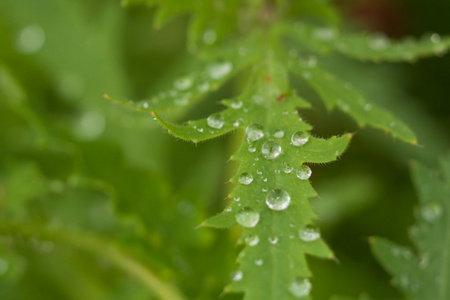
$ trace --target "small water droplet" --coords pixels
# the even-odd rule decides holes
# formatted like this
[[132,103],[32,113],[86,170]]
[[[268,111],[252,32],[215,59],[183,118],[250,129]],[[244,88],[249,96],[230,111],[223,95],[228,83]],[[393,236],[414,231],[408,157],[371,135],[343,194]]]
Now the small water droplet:
[[262,188],[262,192],[264,192],[264,193],[268,191],[268,189],[269,188],[266,187]]
[[149,108],[149,104],[147,102],[143,102],[145,103],[142,103],[142,107],[145,109],[148,109]]
[[274,137],[277,138],[283,138],[284,136],[284,131],[282,130],[276,130],[274,133]]
[[278,238],[277,236],[272,236],[274,237],[269,237],[268,239],[269,243],[271,243],[273,245],[277,244],[279,239]]
[[185,90],[189,89],[192,85],[193,84],[193,80],[189,77],[185,76],[187,77],[182,77],[175,80],[174,83],[174,87],[177,89],[182,91]]
[[215,30],[210,29],[206,31],[205,31],[202,38],[205,45],[210,45],[214,44],[217,38],[217,34]]
[[227,75],[232,71],[233,66],[231,62],[220,62],[222,63],[217,63],[210,66],[209,69],[209,73],[212,79],[218,80],[221,79]]
[[234,201],[238,202],[239,200],[240,202],[240,197],[234,197]]
[[243,106],[243,102],[239,100],[240,101],[237,101],[231,102],[230,107],[231,105],[231,108],[235,109],[239,109]]
[[262,259],[259,259],[255,260],[255,265],[258,266],[262,266],[263,264],[263,260]]
[[274,159],[278,157],[281,153],[281,146],[273,140],[267,140],[262,146],[261,151],[264,158],[269,159]]
[[0,276],[5,275],[9,268],[9,264],[8,261],[4,260],[5,259],[0,258]]
[[443,209],[441,205],[435,202],[430,202],[430,203],[423,205],[420,209],[420,214],[422,218],[426,221],[430,223],[433,223],[439,219],[443,214]]
[[263,178],[263,181],[266,182],[268,181],[268,178]]
[[262,175],[262,171],[259,170],[258,169],[256,173],[259,175]]
[[331,27],[325,27],[321,28],[316,28],[313,32],[314,39],[315,38],[319,40],[328,42],[334,40],[337,36],[337,30]]
[[203,128],[198,128],[197,131],[201,133],[203,133]]
[[372,109],[372,105],[370,104],[365,104],[364,107],[365,112],[366,111],[370,111]]
[[439,43],[441,40],[441,36],[439,34],[435,33],[431,35],[430,39],[432,43]]
[[238,223],[244,227],[248,228],[252,228],[256,226],[258,224],[260,216],[259,213],[250,208],[244,208],[237,214],[236,214],[235,218],[237,222]]
[[290,202],[291,199],[289,194],[285,191],[281,189],[272,189],[268,194],[266,198],[266,203],[269,208],[273,210],[280,211],[285,209],[289,206]]
[[292,282],[289,287],[290,292],[296,297],[299,298],[305,297],[309,295],[312,287],[312,285],[309,280],[310,279],[297,277]]
[[214,113],[207,118],[207,123],[209,127],[217,129],[221,129],[223,127],[224,123],[224,118],[221,114],[217,113]]
[[297,147],[300,147],[307,143],[309,139],[309,137],[308,133],[300,131],[298,131],[294,133],[291,138],[291,144]]
[[291,173],[293,170],[293,166],[290,164],[284,164],[283,169],[283,171],[287,174]]
[[242,280],[243,276],[243,272],[239,270],[236,270],[231,273],[231,279],[234,283],[235,282]]
[[431,257],[430,253],[423,253],[420,257],[418,264],[419,268],[423,270],[427,268],[428,267],[430,263]]
[[225,211],[227,212],[231,212],[232,211],[232,207],[230,206],[226,208]]
[[367,41],[370,47],[375,50],[382,50],[388,47],[389,43],[389,39],[388,38],[385,34],[381,33],[372,33],[374,34],[370,34],[367,38]]
[[199,85],[198,84],[197,90],[201,92],[205,92],[209,90],[210,86],[211,85],[207,82],[205,82],[203,83]]
[[397,257],[399,258],[408,259],[408,260],[412,258],[413,257],[413,253],[408,249],[403,247],[400,247],[396,246],[392,248],[392,254]]
[[306,226],[299,230],[299,236],[302,241],[307,242],[311,242],[316,240],[320,238],[320,233],[316,227],[311,225],[306,225]]
[[16,39],[16,48],[18,52],[25,54],[33,54],[41,50],[44,45],[46,36],[45,37],[45,32],[42,27],[36,24],[28,26],[21,30]]
[[245,240],[246,244],[251,247],[253,247],[257,245],[258,245],[259,241],[259,237],[256,235],[250,235],[245,238]]
[[253,180],[253,176],[251,174],[247,173],[242,173],[239,178],[238,182],[244,185],[249,185]]
[[296,173],[297,177],[302,180],[306,180],[310,178],[312,173],[312,172],[309,166],[305,165],[301,165],[303,166],[300,166]]
[[259,124],[252,124],[247,127],[245,131],[247,141],[250,143],[254,142],[264,137],[263,126]]
[[254,145],[249,145],[248,150],[250,153],[254,153],[256,150],[256,146]]

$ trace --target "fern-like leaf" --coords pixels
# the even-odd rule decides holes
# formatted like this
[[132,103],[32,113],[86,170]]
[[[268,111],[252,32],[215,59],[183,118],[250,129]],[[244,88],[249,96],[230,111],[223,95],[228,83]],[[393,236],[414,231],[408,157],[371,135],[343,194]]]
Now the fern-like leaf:
[[450,154],[441,160],[441,174],[418,163],[412,164],[412,173],[417,192],[419,196],[419,208],[417,214],[417,223],[412,228],[410,233],[411,239],[416,249],[416,254],[410,248],[397,245],[390,241],[380,238],[372,238],[371,243],[372,250],[385,269],[394,277],[394,283],[408,299],[421,300],[433,299],[438,300],[448,299],[450,292],[450,246],[450,226],[448,213],[450,212]]
[[450,37],[441,38],[439,34],[435,33],[425,35],[419,40],[413,37],[406,38],[400,41],[395,41],[380,33],[357,33],[351,34],[343,32],[334,27],[314,26],[301,22],[294,24],[285,24],[284,29],[288,36],[304,45],[311,50],[322,54],[326,54],[332,52],[337,52],[359,60],[365,61],[382,62],[380,61],[397,62],[406,61],[413,62],[420,58],[434,56],[441,56],[447,52],[450,47]]

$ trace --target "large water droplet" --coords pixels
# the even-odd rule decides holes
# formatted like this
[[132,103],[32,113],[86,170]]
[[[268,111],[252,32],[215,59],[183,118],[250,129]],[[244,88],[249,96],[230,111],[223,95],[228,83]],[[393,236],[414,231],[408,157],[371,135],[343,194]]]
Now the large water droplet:
[[302,241],[307,242],[311,242],[316,240],[320,238],[320,233],[316,227],[309,225],[306,226],[299,230],[299,236]]
[[259,213],[250,208],[244,208],[237,214],[236,214],[235,218],[237,222],[238,223],[244,227],[251,228],[255,227],[258,224],[260,216]]
[[305,132],[297,131],[292,135],[291,140],[292,145],[299,147],[300,147],[307,143],[309,139],[309,134]]
[[251,143],[260,139],[263,137],[264,137],[263,126],[259,124],[252,124],[247,127],[245,131],[246,135],[246,138],[249,143]]
[[263,157],[267,159],[274,159],[278,157],[281,153],[281,147],[279,144],[272,140],[268,140],[262,145],[262,149],[261,149]]
[[266,198],[266,203],[269,208],[273,210],[280,211],[285,209],[289,206],[290,202],[291,199],[289,194],[285,191],[281,189],[272,189],[268,194]]
[[253,176],[251,174],[247,173],[242,173],[239,178],[238,182],[244,185],[249,185],[253,180]]
[[250,235],[245,238],[245,240],[246,244],[251,247],[256,246],[259,242],[259,237],[256,235]]
[[296,173],[297,177],[302,180],[306,180],[309,179],[312,173],[312,172],[309,166],[305,165],[301,165],[303,166],[300,166]]
[[422,206],[420,209],[420,214],[423,219],[428,222],[433,223],[439,219],[442,215],[443,213],[443,209],[441,205],[435,202],[431,202]]
[[229,74],[232,70],[233,67],[231,62],[221,62],[223,63],[218,63],[214,64],[209,67],[209,73],[212,79],[218,80]]
[[289,287],[290,292],[296,297],[299,298],[305,297],[309,295],[311,290],[312,286],[308,278],[302,278],[296,277],[292,282]]
[[236,270],[231,273],[231,279],[234,283],[235,282],[242,280],[243,276],[243,272],[239,270]]
[[221,114],[217,113],[214,113],[207,118],[207,122],[208,126],[212,128],[219,129],[223,127],[224,123],[224,118]]

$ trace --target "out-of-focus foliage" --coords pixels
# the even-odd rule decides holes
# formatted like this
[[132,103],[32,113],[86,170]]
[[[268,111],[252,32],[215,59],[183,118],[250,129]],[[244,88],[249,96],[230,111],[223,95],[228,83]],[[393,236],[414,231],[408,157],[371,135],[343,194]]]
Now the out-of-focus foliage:
[[[208,52],[236,29],[234,21],[245,17],[229,13],[221,20],[212,14],[206,19],[171,18],[158,32],[151,28],[160,13],[139,4],[123,8],[118,1],[0,0],[0,299],[32,299],[217,299],[229,279],[238,250],[233,247],[240,230],[218,231],[196,227],[205,219],[223,209],[231,186],[223,184],[236,172],[237,164],[225,162],[237,148],[239,132],[211,142],[196,145],[169,138],[149,115],[128,111],[101,98],[104,92],[122,98],[143,99],[172,87],[175,79],[201,73],[205,69],[197,64],[197,55],[188,54],[185,50],[206,49],[198,54],[208,59]],[[448,57],[393,67],[361,64],[333,54],[320,63],[346,82],[351,82],[378,105],[388,109],[412,127],[422,148],[405,145],[374,131],[358,129],[338,112],[327,113],[320,107],[302,112],[302,118],[314,125],[313,135],[329,137],[346,131],[357,132],[348,151],[338,162],[325,166],[312,166],[315,178],[313,184],[321,198],[312,201],[323,236],[341,262],[308,260],[314,276],[312,294],[315,299],[329,299],[332,294],[358,295],[365,291],[376,299],[397,299],[401,297],[388,283],[389,278],[371,257],[365,237],[375,235],[406,243],[405,227],[412,223],[413,191],[407,175],[406,162],[413,158],[430,164],[450,147],[448,104],[445,100],[450,61]],[[450,33],[445,21],[449,6],[439,1],[412,1],[398,6],[407,14],[406,33],[417,36],[430,31]],[[234,61],[235,69],[216,86],[207,87],[211,95],[193,97],[196,107],[170,111],[172,119],[180,121],[204,118],[220,109],[216,100],[229,99],[241,90],[243,81],[225,81],[233,75],[248,76]],[[277,1],[290,20],[297,16],[326,19],[329,26],[340,24],[339,18],[324,0],[318,6],[312,1]],[[292,81],[300,96],[316,104],[317,96],[307,85]],[[185,39],[187,24],[203,33]],[[240,299],[241,295],[225,295],[222,299]],[[143,108],[143,101],[131,106]],[[230,10],[239,1],[230,1]]]

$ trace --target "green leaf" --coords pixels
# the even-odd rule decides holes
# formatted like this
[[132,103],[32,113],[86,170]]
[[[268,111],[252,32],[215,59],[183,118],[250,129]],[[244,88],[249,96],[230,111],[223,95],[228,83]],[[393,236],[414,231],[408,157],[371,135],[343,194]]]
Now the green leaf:
[[382,238],[371,238],[371,246],[374,254],[386,270],[393,276],[395,285],[408,299],[423,300],[431,299],[442,300],[447,299],[450,292],[450,247],[450,226],[448,214],[450,208],[450,154],[440,161],[441,174],[418,163],[412,164],[412,175],[419,198],[419,205],[416,224],[412,228],[410,233],[411,239],[416,249],[415,253],[408,247],[403,247]]
[[380,61],[397,62],[407,61],[412,62],[424,57],[441,56],[445,54],[450,48],[450,37],[442,37],[436,33],[424,35],[420,40],[413,37],[409,37],[399,41],[395,41],[380,33],[358,33],[352,34],[341,31],[334,27],[326,26],[315,26],[300,22],[295,24],[284,24],[284,30],[287,35],[313,51],[323,54],[327,54],[331,52],[337,52],[359,60],[365,61],[382,62]]
[[[348,134],[341,137],[333,137],[327,140],[317,138],[310,135],[311,126],[300,118],[296,109],[310,106],[289,89],[286,69],[269,50],[262,65],[255,66],[247,88],[240,97],[235,100],[224,101],[228,109],[212,115],[207,119],[190,122],[186,125],[177,125],[164,121],[158,114],[154,115],[171,133],[178,137],[195,142],[215,137],[231,131],[237,127],[246,129],[246,137],[239,150],[231,159],[242,162],[232,181],[237,186],[229,196],[231,203],[224,212],[204,222],[202,225],[223,228],[238,224],[244,226],[240,242],[245,245],[239,257],[239,270],[232,274],[232,283],[226,288],[227,292],[245,292],[245,299],[294,299],[301,294],[309,299],[311,285],[308,279],[311,275],[305,259],[305,253],[331,259],[334,255],[320,238],[320,234],[313,224],[315,216],[307,200],[317,196],[308,180],[311,175],[311,168],[304,163],[322,163],[332,161],[342,154],[351,138]],[[221,128],[215,128],[211,119],[220,119]]]
[[291,71],[307,82],[321,97],[328,109],[336,107],[356,120],[361,127],[367,125],[381,129],[395,137],[413,144],[417,143],[416,137],[409,127],[402,122],[398,120],[390,113],[369,102],[364,96],[351,85],[345,83],[317,66],[317,58],[310,56],[303,59],[289,59],[289,64]]

